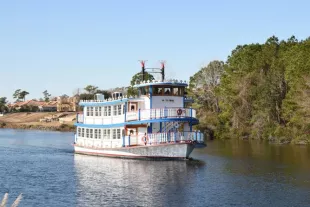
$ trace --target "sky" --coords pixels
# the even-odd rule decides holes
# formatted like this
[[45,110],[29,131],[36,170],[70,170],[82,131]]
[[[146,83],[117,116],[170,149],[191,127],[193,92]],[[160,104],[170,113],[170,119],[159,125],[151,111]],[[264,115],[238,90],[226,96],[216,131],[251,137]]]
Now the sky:
[[159,0],[155,1],[135,0],[116,0],[112,1],[96,0],[81,1],[77,0],[12,0],[8,1],[0,0],[0,97],[6,97],[13,102],[12,95],[16,89],[26,90],[30,93],[25,99],[42,98],[44,89],[56,97],[63,94],[72,95],[75,90],[90,84],[97,86],[101,89],[128,86],[133,75],[141,70],[139,60],[147,60],[146,67],[159,67],[161,59],[166,62],[166,77],[176,79],[187,80],[201,68],[213,60],[219,60],[226,61],[232,50],[238,45],[254,43],[264,43],[266,39],[274,35],[281,39],[287,39],[293,35],[298,39],[306,39],[309,35],[310,9],[310,1],[289,1],[283,0],[279,1],[219,0],[214,1],[202,0]]

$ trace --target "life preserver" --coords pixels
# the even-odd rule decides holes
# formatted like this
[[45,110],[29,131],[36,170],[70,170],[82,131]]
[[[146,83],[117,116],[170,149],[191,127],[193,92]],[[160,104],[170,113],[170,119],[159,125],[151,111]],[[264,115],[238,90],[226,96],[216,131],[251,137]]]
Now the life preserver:
[[180,116],[182,113],[182,109],[180,107],[177,111],[177,114]]

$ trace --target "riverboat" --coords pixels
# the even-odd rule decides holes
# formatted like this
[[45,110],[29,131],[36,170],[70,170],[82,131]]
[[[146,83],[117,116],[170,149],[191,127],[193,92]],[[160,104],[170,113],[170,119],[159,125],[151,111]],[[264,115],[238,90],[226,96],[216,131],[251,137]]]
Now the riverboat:
[[114,92],[111,98],[105,99],[104,95],[100,94],[96,94],[96,100],[80,100],[79,105],[83,107],[83,112],[77,114],[76,129],[74,148],[75,153],[102,156],[124,158],[164,160],[169,159],[188,159],[192,151],[196,148],[205,147],[203,132],[193,130],[193,126],[199,123],[197,118],[195,109],[186,106],[193,101],[185,95],[185,90],[188,85],[186,81],[170,80],[165,80],[165,66],[163,62],[161,68],[152,68],[153,73],[158,69],[161,77],[160,80],[145,81],[148,68],[145,68],[145,62],[142,61],[141,81],[136,83],[133,87],[137,89],[138,93],[136,96],[128,96],[124,95],[120,92]]

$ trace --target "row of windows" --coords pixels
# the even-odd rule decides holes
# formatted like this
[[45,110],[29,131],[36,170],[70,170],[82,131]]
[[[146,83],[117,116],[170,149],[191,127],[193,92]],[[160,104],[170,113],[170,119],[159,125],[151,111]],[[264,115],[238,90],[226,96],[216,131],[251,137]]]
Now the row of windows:
[[[184,96],[184,87],[180,87],[164,86],[153,86],[153,95],[156,96]],[[145,86],[147,87],[142,87],[139,89],[140,95],[148,95],[149,93],[149,86]]]
[[125,107],[123,106],[125,105],[113,105],[113,106],[95,107],[85,107],[86,112],[86,116],[111,116],[111,115],[115,116],[124,114]]
[[121,138],[124,134],[124,130],[120,129],[121,128],[107,129],[98,129],[84,128],[78,127],[78,137],[90,138],[101,139],[121,139]]

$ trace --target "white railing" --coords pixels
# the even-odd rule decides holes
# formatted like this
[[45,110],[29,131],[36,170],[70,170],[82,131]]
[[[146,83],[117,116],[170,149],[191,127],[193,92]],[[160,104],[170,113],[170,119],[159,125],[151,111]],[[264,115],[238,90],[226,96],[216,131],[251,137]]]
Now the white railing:
[[145,81],[147,80],[143,81],[136,81],[135,86],[146,84],[153,83],[174,83],[179,84],[177,83],[182,84],[187,84],[186,80],[182,81],[184,80],[170,79],[166,79],[162,81],[160,80],[151,80],[151,81],[149,80]]
[[[196,118],[196,110],[191,108],[177,108],[173,107],[175,108],[166,108],[150,109],[140,110],[132,112],[126,112],[126,117],[125,121],[149,120],[153,119],[170,118]],[[87,116],[85,117],[86,119],[85,123],[96,124],[107,124],[104,122],[113,123],[117,123],[122,122],[123,118],[123,115],[119,116],[111,116],[107,117],[97,116]],[[82,114],[78,114],[77,117],[77,123],[83,123],[84,121],[84,115]],[[93,121],[89,121],[90,118]],[[92,122],[94,123],[89,123]]]
[[[175,132],[155,133],[147,134],[147,145],[171,144],[182,143],[190,143],[195,142],[200,143],[204,143],[204,136],[202,132],[197,131],[195,132]],[[125,146],[144,145],[144,135],[143,135],[139,137],[133,136],[135,137],[125,136],[123,139],[123,146]]]
[[120,139],[98,139],[92,138],[76,137],[75,142],[77,145],[86,147],[95,148],[93,149],[99,148],[97,149],[104,148],[118,148],[122,147],[122,140]]
[[175,107],[173,108],[165,108],[151,109],[139,110],[135,112],[127,112],[126,115],[126,121],[141,120],[159,119],[162,118],[196,118],[196,110],[191,108],[179,108]]
[[[88,147],[93,148],[115,148],[133,146],[144,146],[144,135],[140,136],[126,136],[120,139],[101,139],[91,138],[79,137],[75,134],[75,143],[80,146]],[[165,144],[191,143],[195,142],[203,144],[204,142],[204,137],[203,133],[198,131],[194,132],[183,132],[155,133],[147,134],[147,146]]]
[[130,98],[126,96],[119,96],[121,97],[114,98],[110,98],[102,100],[101,99],[89,100],[80,100],[81,103],[97,102],[106,102],[118,100]]

